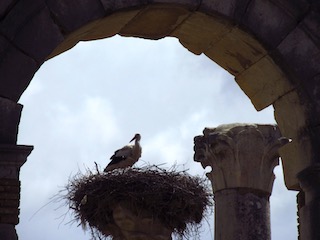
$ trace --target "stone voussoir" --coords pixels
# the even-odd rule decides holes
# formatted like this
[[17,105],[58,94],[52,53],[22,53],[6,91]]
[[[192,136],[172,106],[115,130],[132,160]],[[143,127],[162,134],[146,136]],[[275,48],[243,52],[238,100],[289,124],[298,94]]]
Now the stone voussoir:
[[219,41],[214,43],[205,51],[205,55],[206,55],[225,69],[231,74],[236,76],[253,65],[266,55],[267,53],[263,46],[250,35],[236,27],[233,27],[230,31],[223,36]]
[[45,1],[43,0],[33,0],[31,5],[29,1],[25,0],[21,0],[16,3],[11,10],[4,18],[0,23],[0,33],[1,33],[9,39],[13,41],[16,35],[25,24],[27,24],[30,19],[44,8],[45,8]]
[[198,10],[209,14],[215,13],[223,16],[235,22],[240,20],[245,12],[246,11],[246,7],[250,1],[251,0],[244,0],[240,1],[236,0],[223,0],[225,1],[217,0],[203,0]]
[[14,43],[28,55],[35,59],[40,66],[43,63],[45,59],[56,47],[60,43],[64,40],[64,38],[57,25],[53,21],[47,8],[45,8],[32,18],[17,34],[14,40]]
[[11,8],[15,2],[17,0],[3,0],[1,1],[0,2],[0,19],[4,17]]
[[123,28],[121,30],[119,34],[123,36],[129,37],[129,36],[146,38],[149,39],[159,39],[171,34],[184,20],[188,18],[191,13],[186,9],[180,6],[173,6],[169,4],[162,4],[158,5],[156,4],[148,7],[144,9]]
[[209,17],[205,13],[199,12],[194,12],[180,25],[171,33],[171,36],[177,37],[182,45],[195,54],[199,55],[204,52],[209,48],[215,43],[221,39],[222,39],[224,35],[231,31],[232,25],[226,21],[223,21],[213,16]]
[[0,97],[8,98],[13,101],[17,102],[22,94],[24,92],[35,73],[38,70],[39,66],[36,61],[32,58],[26,55],[21,51],[14,46],[10,45],[1,56],[2,58],[0,62],[0,77],[1,75],[0,82],[1,86],[0,91]]
[[292,15],[278,5],[271,1],[252,0],[248,5],[246,13],[240,22],[247,28],[259,39],[270,49],[274,49],[290,32],[297,24],[297,19]]
[[268,106],[272,104],[278,99],[282,96],[291,91],[293,87],[286,79],[285,75],[275,62],[273,61],[271,57],[267,55],[254,64],[249,68],[236,76],[236,80],[241,89],[245,92],[250,99],[257,110],[261,110]]
[[105,9],[99,0],[84,0],[80,1],[72,0],[62,0],[58,1],[54,0],[47,0],[47,4],[55,19],[54,19],[59,25],[62,29],[65,34],[71,33],[73,31],[90,22],[103,17],[106,15]]
[[320,49],[317,45],[308,35],[304,30],[302,25],[300,24],[280,43],[276,50],[281,54],[282,59],[290,66],[290,71],[295,74],[295,76],[299,78],[302,84],[307,83],[309,79],[320,73]]

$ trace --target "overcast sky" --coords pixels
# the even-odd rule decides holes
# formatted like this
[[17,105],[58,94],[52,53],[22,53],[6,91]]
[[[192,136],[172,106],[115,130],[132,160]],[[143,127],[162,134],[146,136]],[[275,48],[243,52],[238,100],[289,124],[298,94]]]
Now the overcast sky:
[[[163,164],[168,168],[174,164],[180,165],[191,174],[203,176],[205,172],[199,163],[193,162],[193,136],[201,135],[204,127],[214,127],[221,124],[238,122],[261,123],[275,123],[272,106],[260,112],[255,110],[249,99],[236,84],[232,76],[203,55],[197,56],[184,49],[175,38],[167,38],[157,41],[117,37],[107,39],[80,43],[72,49],[46,62],[37,73],[19,102],[24,105],[18,139],[19,144],[34,145],[35,148],[22,168],[20,178],[22,183],[20,225],[16,226],[20,240],[55,240],[59,239],[78,240],[90,239],[90,233],[83,230],[75,224],[70,224],[73,215],[65,214],[68,210],[64,203],[51,201],[53,196],[63,189],[69,178],[80,170],[84,171],[86,167],[94,168],[94,161],[103,167],[108,164],[110,157],[115,150],[124,145],[138,132],[142,135],[143,154],[136,166],[142,166],[146,164]],[[272,240],[297,239],[296,218],[296,192],[287,192],[283,180],[282,170],[279,165],[275,170],[276,178],[271,204]],[[204,220],[200,239],[206,240],[213,239],[213,217],[208,220],[210,226]]]

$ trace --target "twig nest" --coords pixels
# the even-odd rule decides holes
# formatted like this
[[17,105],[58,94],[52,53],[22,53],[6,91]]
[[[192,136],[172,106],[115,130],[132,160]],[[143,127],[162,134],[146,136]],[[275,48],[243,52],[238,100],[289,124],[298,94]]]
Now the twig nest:
[[[70,208],[74,210],[75,220],[79,221],[82,225],[88,225],[93,235],[102,236],[123,237],[131,232],[139,232],[144,230],[147,235],[157,235],[160,229],[166,235],[174,233],[181,237],[186,235],[190,235],[196,227],[200,223],[206,212],[212,204],[211,198],[212,196],[206,180],[199,177],[194,177],[184,172],[168,171],[154,166],[140,169],[136,168],[124,170],[115,170],[111,172],[103,173],[98,172],[96,173],[89,172],[85,175],[79,174],[72,179],[67,186],[67,193],[66,198]],[[158,239],[165,239],[161,235]]]

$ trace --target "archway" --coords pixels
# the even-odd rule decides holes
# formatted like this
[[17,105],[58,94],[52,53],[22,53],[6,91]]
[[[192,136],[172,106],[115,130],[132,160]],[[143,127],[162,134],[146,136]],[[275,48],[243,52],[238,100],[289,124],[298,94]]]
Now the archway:
[[[77,3],[70,1],[35,1],[31,3],[27,1],[8,1],[1,6],[0,12],[3,19],[0,26],[2,54],[0,68],[2,77],[0,94],[3,115],[1,135],[1,143],[15,144],[20,107],[15,104],[27,86],[34,73],[45,60],[72,47],[80,40],[104,38],[116,34],[156,39],[166,36],[176,36],[183,45],[196,54],[203,52],[235,76],[238,83],[258,110],[272,104],[275,109],[275,116],[283,135],[290,137],[293,141],[281,151],[284,166],[287,188],[292,189],[299,189],[299,183],[296,176],[303,169],[318,162],[319,157],[318,142],[319,109],[318,94],[319,62],[318,34],[316,30],[318,25],[319,3],[300,1],[246,1],[246,4],[235,1],[222,2],[218,1],[176,1],[169,4],[162,1],[131,1],[126,3],[110,1],[82,1]],[[309,58],[308,64],[303,60]]]

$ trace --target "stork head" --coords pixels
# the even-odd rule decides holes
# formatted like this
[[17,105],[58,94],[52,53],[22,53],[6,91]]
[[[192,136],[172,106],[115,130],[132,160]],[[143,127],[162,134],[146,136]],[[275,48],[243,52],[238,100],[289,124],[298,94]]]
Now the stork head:
[[138,133],[136,134],[135,135],[130,141],[131,143],[133,140],[140,141],[141,137],[142,136]]

